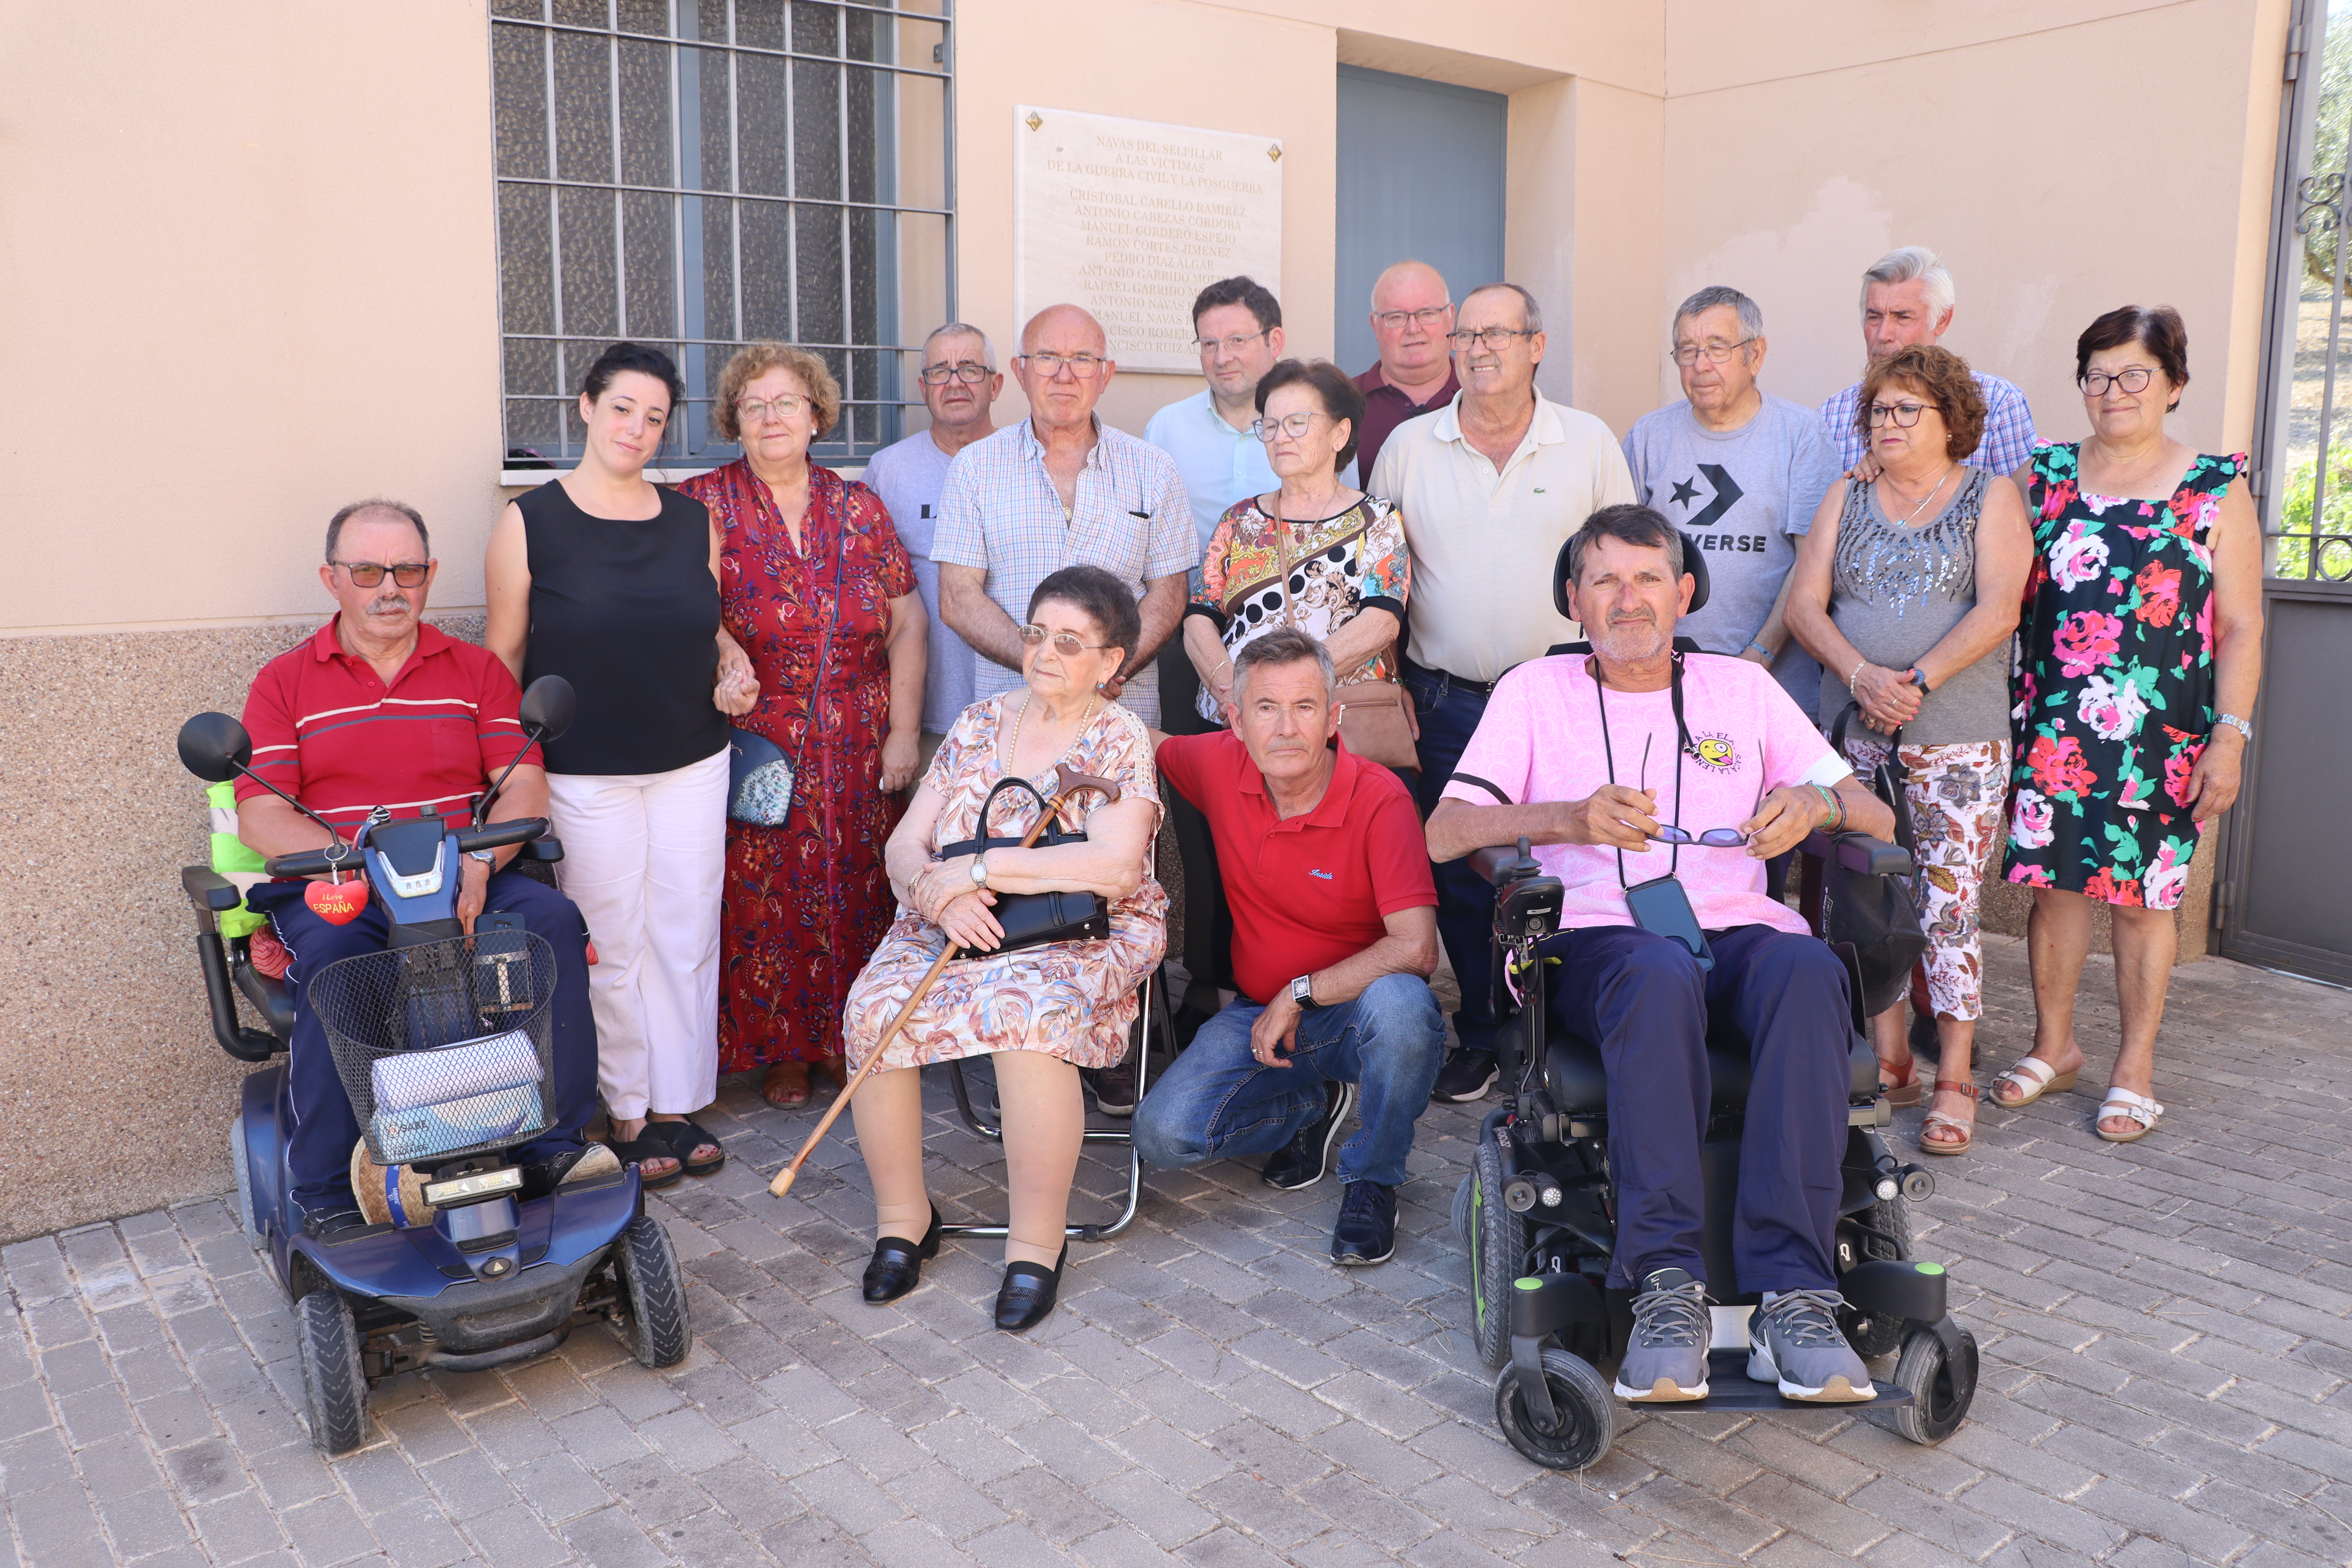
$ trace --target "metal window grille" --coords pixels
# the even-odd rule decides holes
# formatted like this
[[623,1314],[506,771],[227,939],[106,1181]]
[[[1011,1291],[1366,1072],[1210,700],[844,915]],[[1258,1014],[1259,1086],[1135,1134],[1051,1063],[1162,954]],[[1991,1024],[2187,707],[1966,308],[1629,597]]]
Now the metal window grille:
[[572,467],[583,450],[576,397],[586,368],[614,340],[646,342],[673,354],[688,386],[687,405],[673,419],[660,465],[713,467],[740,454],[718,437],[709,415],[717,379],[734,349],[751,340],[778,340],[821,353],[843,387],[843,416],[812,455],[854,460],[898,438],[917,395],[920,334],[954,317],[951,0],[491,0],[507,466]]

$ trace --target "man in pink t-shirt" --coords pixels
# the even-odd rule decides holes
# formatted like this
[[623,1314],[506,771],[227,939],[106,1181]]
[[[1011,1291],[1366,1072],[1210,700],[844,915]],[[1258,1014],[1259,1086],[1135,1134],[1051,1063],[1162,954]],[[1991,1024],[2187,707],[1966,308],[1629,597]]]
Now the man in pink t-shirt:
[[[1705,1398],[1709,1322],[1699,1234],[1704,1208],[1700,1152],[1711,1099],[1706,1045],[1710,1012],[1748,1040],[1753,1068],[1732,1233],[1737,1280],[1716,1281],[1722,1293],[1764,1292],[1751,1327],[1750,1376],[1773,1377],[1790,1398],[1839,1401],[1872,1398],[1870,1377],[1835,1325],[1839,1300],[1831,1254],[1845,1140],[1851,1017],[1844,967],[1793,911],[1765,896],[1765,863],[1821,826],[1890,837],[1893,813],[1863,787],[1763,668],[1731,658],[1673,652],[1672,633],[1696,586],[1682,568],[1682,538],[1650,508],[1620,504],[1594,512],[1569,544],[1569,596],[1595,651],[1528,661],[1503,677],[1426,826],[1431,856],[1441,862],[1526,836],[1565,888],[1560,935],[1543,950],[1562,959],[1548,1002],[1559,1030],[1595,1042],[1607,1069],[1611,1166],[1619,1223],[1609,1285],[1636,1290],[1634,1331],[1616,1382],[1620,1396],[1642,1402]],[[1704,936],[1705,954],[1637,922],[1626,889],[1666,879],[1639,896],[1645,912],[1680,889]]]

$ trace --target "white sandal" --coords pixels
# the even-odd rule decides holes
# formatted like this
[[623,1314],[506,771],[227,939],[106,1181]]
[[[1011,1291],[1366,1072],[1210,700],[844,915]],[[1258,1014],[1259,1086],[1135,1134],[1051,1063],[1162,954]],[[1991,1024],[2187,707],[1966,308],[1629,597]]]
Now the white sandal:
[[[2033,1102],[2045,1093],[2071,1091],[2077,1083],[2080,1068],[2059,1074],[2040,1058],[2029,1055],[2001,1073],[1987,1087],[1986,1097],[2000,1109],[2020,1109]],[[2000,1098],[1997,1092],[1997,1085],[2003,1081],[2009,1082],[2020,1091],[2020,1098],[2012,1100]]]
[[[2110,1087],[2094,1121],[2094,1131],[2099,1138],[2113,1143],[2128,1143],[2143,1138],[2157,1126],[2166,1109],[2152,1099],[2118,1087]],[[2119,1134],[2107,1131],[2098,1123],[2111,1118],[2127,1119],[2138,1124],[2136,1131]]]

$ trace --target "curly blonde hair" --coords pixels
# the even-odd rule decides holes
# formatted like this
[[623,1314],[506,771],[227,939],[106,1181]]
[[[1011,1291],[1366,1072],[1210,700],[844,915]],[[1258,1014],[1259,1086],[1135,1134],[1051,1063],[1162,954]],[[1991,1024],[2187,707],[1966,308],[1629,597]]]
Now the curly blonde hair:
[[736,352],[721,372],[716,391],[712,422],[721,438],[731,442],[741,440],[736,405],[747,384],[772,370],[784,369],[801,383],[812,403],[815,418],[814,437],[823,438],[838,421],[842,401],[841,388],[824,359],[813,352],[778,342],[762,341],[750,343]]

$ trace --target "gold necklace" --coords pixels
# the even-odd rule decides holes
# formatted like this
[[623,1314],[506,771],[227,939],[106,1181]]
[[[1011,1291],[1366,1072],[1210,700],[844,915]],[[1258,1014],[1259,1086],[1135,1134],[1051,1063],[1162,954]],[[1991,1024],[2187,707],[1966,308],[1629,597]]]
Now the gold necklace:
[[[1034,698],[1034,691],[1024,694],[1024,705],[1017,713],[1007,749],[1005,765],[1008,773],[1016,767],[1018,742],[1027,709]],[[1099,692],[1090,694],[1088,702],[1068,748],[1056,761],[1057,765],[1074,752],[1086,732],[1099,699]]]

